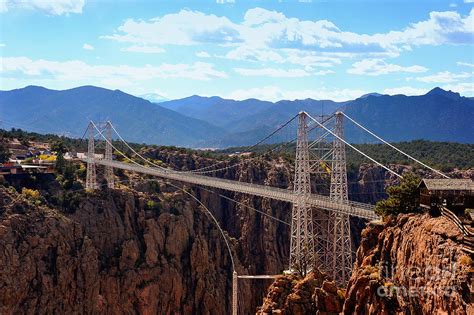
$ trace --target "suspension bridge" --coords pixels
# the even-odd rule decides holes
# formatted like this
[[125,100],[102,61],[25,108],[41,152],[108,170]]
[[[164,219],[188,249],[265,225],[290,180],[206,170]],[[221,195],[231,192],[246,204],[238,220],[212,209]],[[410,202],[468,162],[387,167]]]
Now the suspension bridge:
[[[114,187],[114,168],[153,176],[173,181],[219,189],[292,203],[289,262],[288,271],[304,275],[312,269],[317,268],[324,271],[340,285],[345,285],[351,276],[353,253],[350,226],[350,216],[370,220],[377,220],[373,205],[351,201],[348,197],[348,186],[346,166],[346,146],[351,148],[372,162],[398,177],[402,176],[352,145],[344,139],[343,119],[346,118],[360,128],[393,149],[443,177],[447,176],[402,151],[386,141],[344,113],[339,111],[328,117],[317,119],[305,112],[301,111],[257,144],[261,143],[297,119],[297,137],[290,142],[296,141],[295,173],[292,190],[219,178],[215,176],[218,171],[238,166],[242,163],[219,167],[220,163],[189,171],[182,171],[165,168],[150,161],[134,150],[115,129],[111,122],[107,122],[102,130],[92,121],[88,124],[88,151],[86,157],[81,160],[87,164],[86,189],[98,189],[96,169],[98,165],[103,166],[105,170],[104,176],[110,189]],[[311,174],[327,172],[328,167],[330,176],[330,191],[329,196],[318,194],[311,191]],[[272,275],[244,275],[238,276],[234,267],[232,306],[233,314],[237,314],[237,278],[269,279]],[[113,133],[144,163],[143,165],[130,158],[113,144]],[[105,154],[100,159],[95,153],[95,142],[96,132],[105,143]],[[128,162],[113,160],[113,150],[124,157]],[[309,135],[313,129],[320,133],[312,139]]]

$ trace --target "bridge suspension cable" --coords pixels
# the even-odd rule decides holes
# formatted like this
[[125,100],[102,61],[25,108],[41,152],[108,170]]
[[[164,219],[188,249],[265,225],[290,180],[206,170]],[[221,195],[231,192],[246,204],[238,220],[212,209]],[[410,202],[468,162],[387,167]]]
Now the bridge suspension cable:
[[[109,122],[112,128],[115,133],[119,138],[133,153],[139,157],[144,161],[149,164],[161,169],[165,170],[169,172],[179,172],[177,171],[168,169],[161,166],[153,162],[152,162],[145,158],[130,146],[118,132],[112,124],[113,123]],[[223,167],[223,168],[205,171],[207,169],[209,169],[223,163],[226,161],[221,161],[212,165],[198,169],[189,171],[186,172],[193,173],[197,173],[201,174],[214,172],[231,168],[235,167],[244,163],[244,161],[230,166]],[[260,141],[249,148],[251,149],[257,146],[268,139],[291,123],[298,115],[296,115],[293,117],[270,134]],[[287,145],[297,139],[295,139],[290,142],[279,146],[269,151],[270,152],[276,151],[281,147]],[[255,157],[251,159],[254,159],[269,152],[265,152]]]
[[[200,188],[209,192],[219,195],[219,196],[228,200],[236,203],[240,205],[248,208],[268,217],[286,225],[290,225],[290,224],[280,219],[268,214],[264,212],[249,206],[237,201],[236,200],[221,194],[208,189],[203,187],[204,186],[200,185]],[[104,139],[107,142],[120,154],[125,158],[138,166],[146,168],[146,166],[142,165],[131,159],[127,156],[121,151],[119,150],[111,143],[109,141],[102,133],[102,132],[98,130],[96,125],[92,122],[91,122],[94,127]],[[139,155],[143,160],[148,161],[142,157]],[[168,169],[162,168],[163,169],[167,171],[169,171]],[[170,186],[175,186],[167,182],[166,183],[172,185]]]
[[348,146],[355,150],[357,152],[370,160],[383,168],[396,176],[400,178],[402,178],[402,176],[387,167],[361,151],[343,139],[319,122],[314,118],[312,116],[305,112],[306,115],[317,124],[327,131],[339,140],[346,144]]
[[148,160],[141,155],[129,145],[117,131],[114,127],[112,123],[109,120],[110,125],[113,130],[117,135],[122,142],[136,155],[138,156],[147,163],[161,169],[168,171],[172,171],[157,164]]
[[[144,162],[168,172],[180,172],[180,171],[172,170],[168,169],[156,164],[156,163],[150,161],[144,157],[135,150],[127,143],[110,122],[112,128],[122,142],[136,155],[144,161]],[[220,169],[212,170],[201,172],[197,172],[197,170],[190,171],[184,172],[181,171],[182,173],[199,173],[201,174],[214,172],[222,170],[231,168],[244,163],[244,160],[243,162],[230,166],[224,167]],[[278,147],[271,150],[270,152],[277,150],[280,147],[287,145],[288,143],[281,145]],[[207,167],[208,168],[216,165],[225,161],[222,161]],[[285,125],[288,125],[294,118],[294,117],[288,121]],[[272,135],[276,133],[276,131],[275,130],[272,134]],[[278,130],[280,130],[285,126],[283,126]],[[266,137],[266,139],[270,137],[271,135]],[[261,141],[260,142],[265,141],[265,139]],[[255,147],[256,145],[252,146]],[[117,150],[116,148],[113,149]],[[263,155],[264,153],[260,154]]]
[[[218,169],[206,170],[216,166],[225,162],[226,161],[220,161],[212,165],[198,169],[194,170],[188,171],[190,173],[205,174],[230,169],[242,165],[247,161],[254,160],[266,154],[274,152],[282,148],[291,144],[297,140],[296,136],[295,138],[290,141],[283,143],[272,149],[265,152],[259,154],[251,158],[229,166],[222,167]],[[250,150],[254,148],[283,128],[293,121],[298,115],[296,115],[278,129],[276,130],[269,136],[248,148]],[[310,126],[308,132],[312,131],[318,125],[314,124]],[[329,116],[326,120],[322,121],[322,124],[326,124],[333,116]]]
[[201,185],[200,184],[200,188],[204,190],[218,195],[223,198],[233,202],[237,204],[255,211],[256,212],[261,214],[270,218],[286,225],[291,226],[291,224],[274,216],[271,215],[252,207],[238,201],[234,199],[206,188]]
[[440,171],[437,170],[429,166],[410,155],[396,147],[366,128],[343,112],[342,113],[343,115],[352,122],[359,127],[385,144],[389,146],[397,151],[402,154],[416,162],[436,173],[446,178],[450,178],[449,177]]
[[146,168],[147,167],[143,165],[138,163],[127,156],[121,151],[116,147],[114,146],[112,142],[109,141],[97,127],[93,121],[90,121],[90,122],[94,128],[98,131],[100,135],[111,147],[126,159],[131,162],[137,165],[137,166],[144,167]]
[[192,198],[197,202],[199,203],[199,205],[203,207],[212,219],[222,235],[226,244],[231,259],[232,267],[233,271],[236,271],[232,251],[227,239],[225,232],[224,232],[219,223],[215,217],[209,209],[197,198],[194,195],[187,191],[183,188],[173,184],[168,181],[165,182],[165,183],[180,190],[188,195]]
[[[278,132],[287,126],[294,120],[296,119],[298,115],[295,115],[290,119],[271,133],[259,141],[255,144],[247,148],[249,149],[246,150],[251,150],[270,138]],[[194,173],[199,173],[214,172],[219,170],[215,170],[207,171],[206,170],[214,167],[226,161],[221,161],[212,165],[197,169],[189,171],[187,172]],[[279,146],[269,151],[270,152],[272,152],[277,149],[282,145]],[[253,159],[254,159],[268,152],[264,152],[256,157],[252,158]],[[242,164],[242,162],[236,164],[232,167]],[[227,169],[231,167],[229,166],[225,167],[221,169]],[[297,139],[293,139],[290,143],[295,140]]]

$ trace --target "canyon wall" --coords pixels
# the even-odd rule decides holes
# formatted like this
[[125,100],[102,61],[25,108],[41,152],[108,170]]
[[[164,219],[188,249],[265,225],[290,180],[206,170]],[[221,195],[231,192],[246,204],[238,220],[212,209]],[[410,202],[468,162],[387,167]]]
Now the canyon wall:
[[169,193],[159,200],[154,198],[157,206],[152,209],[146,208],[150,197],[135,191],[110,191],[80,194],[73,213],[67,215],[53,208],[33,202],[24,196],[5,189],[0,189],[3,206],[0,216],[0,262],[2,269],[0,276],[0,314],[37,313],[71,313],[118,314],[123,313],[158,314],[189,313],[210,314],[224,314],[229,312],[230,306],[226,297],[230,295],[230,258],[221,235],[198,206],[179,192]]
[[[0,215],[0,263],[6,267],[0,276],[0,286],[5,289],[0,302],[0,313],[49,313],[55,310],[71,313],[97,313],[116,314],[121,312],[151,314],[195,313],[204,314],[230,314],[232,264],[223,238],[213,222],[195,200],[171,186],[133,174],[118,173],[117,181],[125,181],[113,190],[104,189],[92,193],[67,191],[68,205],[58,205],[54,202],[61,197],[61,191],[54,179],[42,180],[26,179],[15,186],[26,186],[39,190],[42,197],[34,201],[10,188],[0,188],[2,204]],[[216,217],[230,241],[236,268],[239,274],[277,274],[285,268],[289,249],[289,229],[287,225],[256,212],[244,204],[288,223],[292,206],[285,203],[244,195],[237,195],[222,191],[215,192],[238,200],[239,205],[204,188],[184,188],[197,197]],[[226,171],[223,177],[244,181],[287,187],[291,174],[285,164],[262,161]],[[239,283],[241,306],[243,313],[254,312],[263,296],[269,281],[243,281]],[[169,154],[176,164],[189,155]]]
[[344,310],[345,314],[474,314],[474,292],[473,281],[474,269],[473,256],[461,249],[462,236],[454,224],[443,217],[431,218],[428,214],[422,215],[409,214],[391,218],[384,224],[371,223],[362,233],[362,241],[357,253],[353,273],[348,285]]
[[[120,312],[150,314],[196,313],[203,314],[230,314],[231,281],[232,267],[226,245],[219,231],[201,206],[191,197],[159,180],[117,171],[118,188],[113,190],[105,189],[91,193],[68,191],[67,204],[57,205],[56,200],[64,193],[54,179],[30,181],[12,184],[38,189],[44,198],[38,201],[0,185],[0,262],[5,267],[0,276],[0,286],[4,293],[0,297],[0,313],[50,313],[54,310],[64,313],[96,313],[115,314]],[[184,187],[212,212],[228,236],[235,261],[235,267],[239,274],[279,274],[286,268],[288,260],[291,204],[202,187]],[[293,166],[282,158],[239,163],[237,167],[227,168],[208,175],[235,180],[292,189]],[[217,160],[182,151],[151,149],[143,153],[148,157],[174,169],[193,170],[214,164]],[[375,201],[381,185],[392,179],[386,173],[370,167],[363,167],[350,181],[355,181],[348,190],[363,201]],[[245,314],[253,313],[261,303],[270,282],[241,280],[239,284],[240,309]],[[320,177],[313,177],[313,191],[327,193],[328,187]],[[352,231],[356,246],[364,221],[353,220]],[[236,162],[231,159],[221,162],[220,167],[226,167]],[[240,203],[235,203],[226,198],[232,198]]]

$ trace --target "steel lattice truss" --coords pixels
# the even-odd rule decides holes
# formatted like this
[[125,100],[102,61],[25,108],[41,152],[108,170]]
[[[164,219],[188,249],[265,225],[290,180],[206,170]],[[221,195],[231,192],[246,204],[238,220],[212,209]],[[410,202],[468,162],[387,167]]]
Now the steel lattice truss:
[[[111,161],[112,159],[112,126],[110,122],[106,122],[106,133],[105,154],[105,160],[107,160]],[[113,168],[110,166],[105,166],[105,180],[106,178],[108,188],[114,188],[114,179]]]
[[[350,277],[352,268],[352,250],[350,230],[350,219],[348,215],[339,213],[331,213],[328,228],[328,241],[330,248],[328,251],[329,263],[329,267],[332,272],[333,278],[341,285],[346,284]],[[330,198],[334,201],[343,204],[348,204],[348,189],[347,180],[346,159],[345,144],[336,137],[333,142],[333,154],[330,189]],[[335,128],[335,134],[341,138],[344,139],[343,124],[343,113],[337,112],[335,116],[336,121]]]
[[[100,132],[95,124],[91,121],[88,126],[88,150],[86,158],[87,165],[86,182],[86,189],[96,189],[99,187],[97,179],[97,171],[96,154],[95,154],[98,143],[95,142],[95,132],[96,130]],[[113,161],[112,154],[113,150],[112,145],[112,126],[110,122],[105,122],[105,142],[104,159],[102,160],[108,161]],[[104,178],[106,179],[108,188],[115,188],[114,179],[113,166],[109,165],[104,165]]]
[[[336,211],[329,211],[323,208],[316,207],[312,208],[312,216],[305,215],[309,212],[307,201],[303,196],[311,193],[311,186],[310,173],[316,174],[318,180],[330,176],[330,200],[341,205],[349,204],[348,195],[345,146],[344,142],[339,139],[344,137],[343,128],[343,115],[339,112],[335,114],[334,126],[330,127],[339,138],[331,136],[329,132],[319,128],[315,129],[316,133],[312,142],[308,142],[308,128],[306,120],[306,113],[300,112],[296,153],[295,172],[295,203],[293,204],[290,252],[290,270],[297,270],[302,273],[307,272],[306,266],[313,266],[328,273],[341,285],[346,283],[350,277],[352,266],[352,252],[349,215]],[[314,250],[309,252],[313,255],[310,262],[303,244],[312,244],[305,238],[312,234]],[[321,121],[330,126],[333,122],[321,117]],[[313,225],[313,232],[307,232],[304,228]]]
[[315,257],[314,246],[312,211],[308,201],[311,194],[310,171],[310,163],[308,147],[308,128],[305,114],[301,113],[299,114],[295,168],[294,193],[294,199],[292,213],[290,248],[290,264],[289,268],[304,275],[313,267],[313,261]]
[[87,163],[86,184],[86,189],[98,189],[97,185],[96,164],[94,163],[95,157],[95,143],[94,139],[95,129],[92,122],[88,125],[88,136],[89,134],[88,143]]

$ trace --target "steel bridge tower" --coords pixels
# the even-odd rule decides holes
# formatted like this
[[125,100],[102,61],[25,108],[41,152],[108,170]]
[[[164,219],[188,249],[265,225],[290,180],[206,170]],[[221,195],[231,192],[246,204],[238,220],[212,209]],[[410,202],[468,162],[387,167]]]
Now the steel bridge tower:
[[[112,159],[112,125],[110,121],[109,120],[106,124],[106,134],[105,153],[105,157],[104,155],[105,160],[107,160],[111,161]],[[114,177],[113,168],[110,166],[105,166],[105,178],[107,182],[107,187],[113,189],[114,187]]]
[[293,204],[292,213],[290,249],[290,271],[298,272],[304,275],[314,267],[315,259],[312,212],[311,207],[308,202],[311,192],[310,177],[310,161],[308,143],[308,133],[307,116],[305,112],[299,112],[295,168],[295,173],[294,188],[295,200]]
[[[335,281],[340,285],[345,285],[350,277],[352,269],[352,252],[349,215],[340,213],[332,212],[328,223],[328,246],[329,268]],[[343,115],[340,111],[335,114],[335,134],[338,136],[334,139],[333,146],[333,153],[330,190],[330,199],[341,204],[348,203],[348,188],[347,179],[345,143],[340,139],[344,139],[343,120]]]
[[87,163],[86,184],[86,189],[89,189],[94,190],[98,188],[97,183],[96,168],[96,164],[94,163],[95,153],[94,132],[95,134],[94,127],[92,120],[89,124],[88,129],[89,136],[88,141]]

